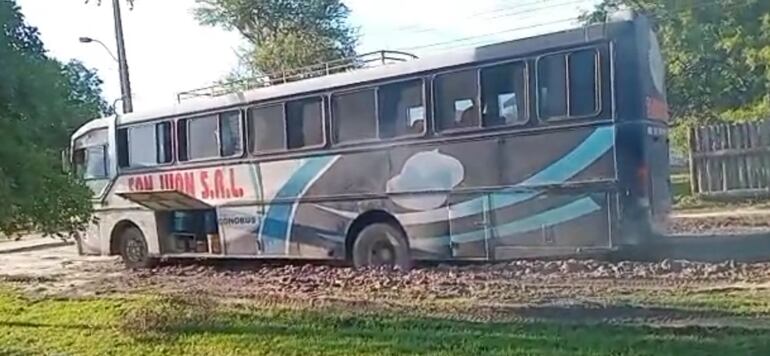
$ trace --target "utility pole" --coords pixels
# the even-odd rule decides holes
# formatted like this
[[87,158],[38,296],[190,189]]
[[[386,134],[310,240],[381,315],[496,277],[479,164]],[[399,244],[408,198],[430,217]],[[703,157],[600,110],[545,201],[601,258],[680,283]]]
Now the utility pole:
[[115,29],[117,48],[117,54],[119,65],[123,111],[125,113],[129,113],[133,112],[133,108],[131,88],[128,65],[126,55],[121,12],[120,5],[120,0],[113,0],[113,6]]

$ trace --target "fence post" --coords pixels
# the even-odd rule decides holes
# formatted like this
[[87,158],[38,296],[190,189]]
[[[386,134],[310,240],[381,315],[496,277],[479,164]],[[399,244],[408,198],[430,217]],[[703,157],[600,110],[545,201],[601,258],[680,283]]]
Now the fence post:
[[699,176],[697,170],[698,168],[695,161],[696,159],[697,148],[696,131],[696,127],[690,127],[688,130],[689,154],[690,185],[691,193],[694,195],[700,193],[699,188],[698,190],[699,184],[698,180]]

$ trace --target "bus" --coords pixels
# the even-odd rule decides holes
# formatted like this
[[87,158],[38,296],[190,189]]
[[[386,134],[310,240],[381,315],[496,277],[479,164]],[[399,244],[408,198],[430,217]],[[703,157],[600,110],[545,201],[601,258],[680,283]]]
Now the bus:
[[162,111],[120,115],[89,121],[72,136],[73,168],[93,190],[96,219],[80,237],[82,254],[121,255],[127,267],[144,268],[164,259],[191,258],[338,260],[357,266],[408,268],[416,261],[496,261],[595,254],[641,248],[664,232],[670,205],[668,113],[662,56],[654,28],[644,16],[633,14],[609,22],[380,66],[348,71],[184,101]]

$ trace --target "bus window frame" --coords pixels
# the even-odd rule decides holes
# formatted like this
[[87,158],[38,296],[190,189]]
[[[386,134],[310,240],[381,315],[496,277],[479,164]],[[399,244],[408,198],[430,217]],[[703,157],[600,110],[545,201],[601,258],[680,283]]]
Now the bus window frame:
[[[483,125],[481,105],[481,73],[477,66],[465,66],[462,67],[436,73],[431,76],[432,96],[432,124],[434,133],[439,135],[446,134],[453,134],[480,131],[484,129]],[[477,111],[478,115],[478,126],[473,126],[445,129],[441,129],[440,120],[437,115],[439,102],[437,94],[437,78],[441,76],[467,71],[472,69],[475,73],[477,89],[475,96],[476,104],[478,107]]]
[[[178,161],[177,156],[176,120],[172,118],[163,118],[165,119],[145,121],[138,123],[119,126],[115,127],[116,137],[118,130],[125,129],[129,130],[126,136],[126,148],[128,151],[130,163],[130,152],[131,140],[130,129],[133,128],[147,126],[153,126],[156,131],[157,129],[157,125],[166,122],[170,123],[171,129],[171,138],[172,161],[165,163],[158,163],[152,166],[138,167],[127,166],[122,168],[118,159],[120,155],[118,146],[116,141],[116,166],[120,172],[131,172],[171,166],[175,165]],[[157,147],[158,142],[156,137],[155,147],[156,159],[158,154]]]
[[[329,93],[328,96],[329,103],[328,107],[330,116],[329,120],[331,140],[333,147],[342,147],[361,144],[380,142],[379,107],[379,85],[370,85],[368,86],[351,88],[347,90],[335,91]],[[358,93],[366,91],[371,91],[374,98],[374,105],[375,137],[354,140],[342,141],[343,142],[338,141],[337,132],[337,126],[334,107],[334,101],[335,97]]]
[[[530,69],[530,63],[525,57],[520,59],[508,60],[486,64],[478,66],[479,86],[479,97],[481,128],[490,130],[508,128],[512,128],[524,126],[530,123],[533,117],[531,107],[531,97],[530,88],[531,84]],[[524,65],[523,69],[525,82],[524,89],[524,104],[526,116],[526,120],[514,123],[494,126],[484,126],[483,99],[483,84],[481,71],[486,68],[521,63]]]
[[[327,95],[315,93],[317,94],[309,94],[298,96],[290,97],[280,100],[267,101],[263,104],[261,103],[247,106],[247,108],[264,105],[271,103],[281,103],[284,108],[284,120],[286,147],[282,150],[278,150],[267,153],[258,153],[260,154],[251,153],[252,156],[256,157],[269,156],[301,152],[305,152],[327,147],[329,140],[328,138],[329,134],[327,126],[327,109],[329,105]],[[310,146],[304,146],[300,148],[289,148],[289,143],[288,112],[287,107],[290,102],[306,100],[307,99],[316,98],[321,100],[321,115],[322,143]]]
[[[378,138],[379,142],[393,142],[426,137],[429,131],[429,123],[432,124],[432,114],[430,106],[428,88],[428,80],[423,76],[411,76],[413,77],[402,78],[382,82],[377,85],[376,93],[377,111]],[[424,110],[424,125],[422,132],[383,139],[379,137],[380,114],[379,109],[379,91],[381,87],[391,85],[397,85],[417,80],[421,82],[422,107]]]
[[[602,66],[604,63],[602,60],[602,46],[604,42],[595,44],[565,49],[557,51],[541,54],[534,58],[535,68],[534,72],[535,80],[535,103],[537,118],[541,123],[556,122],[562,122],[572,120],[577,120],[595,118],[601,115],[604,110],[604,103],[602,81]],[[569,67],[570,63],[569,58],[572,53],[579,52],[586,50],[593,50],[595,54],[595,76],[596,110],[592,113],[584,115],[574,116],[570,116],[570,72]],[[565,80],[566,90],[566,115],[549,117],[544,117],[541,110],[540,79],[539,71],[541,59],[551,56],[565,54],[565,70],[566,76]]]
[[[248,146],[246,150],[250,156],[262,156],[280,153],[285,153],[289,151],[288,146],[288,130],[286,116],[286,101],[271,101],[248,106],[245,109],[246,116],[245,120],[247,125],[245,128],[247,146]],[[280,106],[282,109],[282,114],[281,118],[283,125],[283,134],[285,147],[280,149],[266,150],[252,150],[252,140],[256,140],[256,137],[252,137],[249,112],[253,109],[259,109],[274,106]]]
[[[175,141],[176,150],[175,159],[182,165],[205,162],[221,161],[225,161],[242,158],[248,150],[245,146],[244,139],[245,134],[244,117],[244,113],[241,107],[230,108],[230,109],[181,117],[176,118],[174,127],[175,133]],[[178,158],[179,148],[178,131],[179,121],[184,120],[191,120],[204,118],[209,117],[216,119],[217,125],[217,152],[220,156],[192,159],[188,158],[187,160],[183,161]],[[220,115],[237,111],[239,116],[241,149],[239,153],[229,156],[221,156],[222,149],[221,136],[221,119]],[[187,137],[185,150],[186,148],[189,157],[189,139],[190,135],[189,131],[190,127],[187,123],[184,130]]]
[[[84,150],[85,159],[88,160],[88,150],[92,148],[99,148],[103,151],[104,177],[87,178],[83,177],[83,181],[111,180],[109,161],[110,163],[109,150],[109,127],[101,127],[99,128],[94,128],[87,131],[78,137],[72,140],[72,170],[77,176],[78,174],[75,169],[74,160],[74,153],[80,150]],[[79,147],[76,145],[77,141],[93,133],[102,130],[106,131],[105,138],[108,140],[102,144],[90,146],[85,146]]]
[[[400,78],[368,84],[368,85],[354,87],[337,91],[333,91],[328,94],[329,119],[331,143],[333,148],[341,148],[366,144],[398,142],[413,139],[426,137],[429,131],[428,127],[433,115],[428,100],[428,80],[423,76],[409,76],[411,77]],[[380,102],[379,98],[380,88],[385,86],[402,84],[418,80],[421,82],[421,95],[422,107],[425,111],[424,126],[422,131],[418,133],[406,135],[402,135],[389,138],[380,138]],[[332,101],[334,95],[347,94],[360,91],[374,89],[375,100],[376,138],[342,142],[337,142],[334,138],[335,122]]]
[[[438,72],[431,75],[432,98],[431,113],[433,132],[438,135],[453,135],[457,134],[499,130],[509,128],[514,128],[526,126],[533,120],[533,114],[531,108],[531,81],[530,70],[531,66],[527,57],[523,58],[506,59],[493,62],[469,66],[465,66]],[[482,94],[483,94],[482,70],[486,68],[518,63],[523,64],[524,77],[526,82],[524,86],[525,110],[527,117],[525,121],[509,124],[493,126],[484,126]],[[478,105],[479,125],[475,126],[446,129],[442,130],[437,120],[438,102],[436,92],[437,77],[444,75],[465,71],[471,69],[476,72],[477,86],[476,100]]]

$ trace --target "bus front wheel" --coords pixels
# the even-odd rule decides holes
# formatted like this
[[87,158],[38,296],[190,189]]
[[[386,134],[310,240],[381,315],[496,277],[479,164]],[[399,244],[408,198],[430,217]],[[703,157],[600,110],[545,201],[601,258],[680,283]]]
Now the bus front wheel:
[[121,234],[121,248],[120,250],[123,261],[126,267],[133,269],[140,269],[149,268],[154,265],[154,259],[150,258],[146,241],[142,232],[137,227],[127,227]]
[[390,224],[384,223],[374,223],[361,230],[354,243],[352,256],[354,266],[358,268],[365,267],[382,267],[397,268],[403,270],[409,270],[411,267],[411,259],[406,238],[400,230]]

